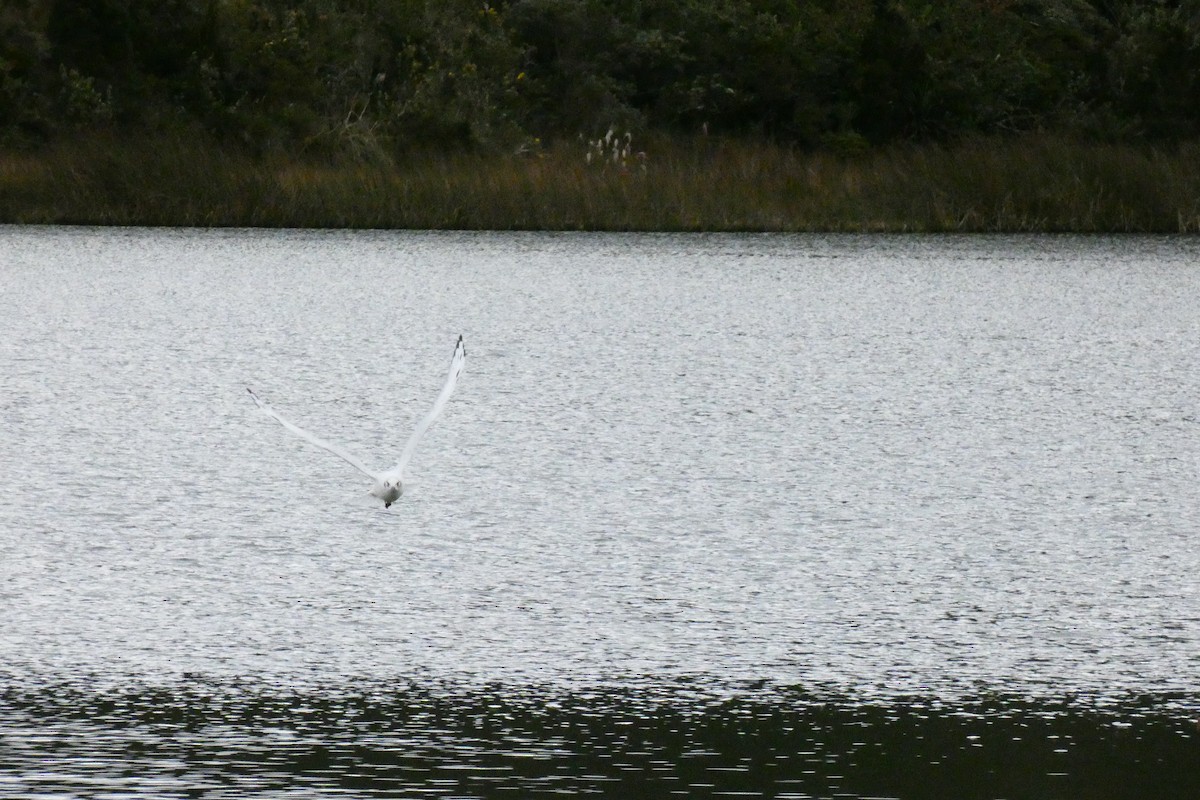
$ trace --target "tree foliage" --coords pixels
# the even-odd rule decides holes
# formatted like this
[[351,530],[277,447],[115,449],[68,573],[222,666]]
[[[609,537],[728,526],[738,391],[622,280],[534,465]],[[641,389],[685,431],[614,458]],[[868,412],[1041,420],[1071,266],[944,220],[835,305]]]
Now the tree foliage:
[[98,128],[124,130],[189,129],[257,151],[292,149],[380,159],[410,147],[518,148],[538,138],[594,136],[615,125],[622,129],[760,136],[808,147],[860,148],[876,142],[944,140],[969,135],[1055,130],[1098,139],[1185,139],[1200,136],[1200,0],[507,0],[21,0],[0,4],[0,139],[34,144]]

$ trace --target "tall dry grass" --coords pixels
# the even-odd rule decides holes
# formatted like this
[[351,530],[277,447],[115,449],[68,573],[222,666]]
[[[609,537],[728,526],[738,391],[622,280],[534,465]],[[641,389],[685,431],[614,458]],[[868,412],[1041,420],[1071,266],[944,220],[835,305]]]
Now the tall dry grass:
[[259,159],[181,137],[138,140],[98,138],[62,145],[35,155],[0,154],[0,222],[202,226],[607,230],[1194,232],[1200,230],[1200,142],[1172,149],[1079,143],[1049,136],[1010,140],[974,140],[951,146],[901,146],[848,157],[802,152],[761,142],[657,139],[633,143],[636,154],[622,162],[588,160],[584,143],[564,142],[538,153],[511,156],[429,153],[381,163],[325,162],[276,155]]

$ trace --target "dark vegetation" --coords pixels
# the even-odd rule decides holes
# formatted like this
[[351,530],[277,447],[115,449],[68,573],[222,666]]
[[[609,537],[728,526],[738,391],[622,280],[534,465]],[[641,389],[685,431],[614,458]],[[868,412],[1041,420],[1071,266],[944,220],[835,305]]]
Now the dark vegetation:
[[[1200,0],[512,0],[4,0],[0,7],[0,221],[474,227],[1194,230],[1200,221]],[[714,184],[730,189],[728,197],[705,199]]]

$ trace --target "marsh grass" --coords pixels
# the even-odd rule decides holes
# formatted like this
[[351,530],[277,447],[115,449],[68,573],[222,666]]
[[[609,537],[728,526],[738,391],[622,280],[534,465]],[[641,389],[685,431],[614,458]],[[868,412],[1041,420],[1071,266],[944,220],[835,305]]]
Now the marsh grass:
[[394,161],[319,161],[278,155],[255,158],[183,136],[140,140],[98,138],[62,145],[38,154],[0,154],[0,222],[30,223],[363,228],[620,230],[1195,232],[1200,229],[1200,143],[1173,149],[1078,143],[1055,137],[966,141],[953,146],[901,146],[848,157],[802,152],[761,142],[657,139],[637,143],[646,156],[619,164],[589,162],[584,144],[567,142],[524,155],[416,153]]

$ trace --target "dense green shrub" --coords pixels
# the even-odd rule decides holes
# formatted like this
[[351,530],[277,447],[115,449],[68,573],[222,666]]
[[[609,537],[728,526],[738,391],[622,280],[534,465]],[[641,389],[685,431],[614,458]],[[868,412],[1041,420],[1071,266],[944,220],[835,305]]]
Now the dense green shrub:
[[1200,0],[495,0],[6,0],[0,7],[0,143],[34,145],[99,130],[196,131],[259,155],[283,151],[386,163],[409,149],[529,150],[535,140],[602,135],[606,129],[764,137],[771,141],[852,154],[866,144],[947,141],[978,135],[1058,131],[1101,140],[1186,141],[1200,135]]

